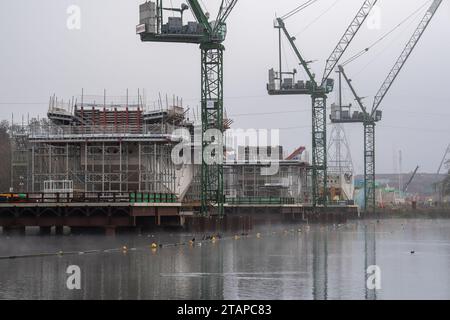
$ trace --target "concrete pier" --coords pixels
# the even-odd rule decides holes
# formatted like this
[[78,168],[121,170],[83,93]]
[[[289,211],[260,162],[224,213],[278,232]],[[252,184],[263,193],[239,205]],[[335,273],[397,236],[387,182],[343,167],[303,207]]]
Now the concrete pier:
[[41,226],[43,227],[39,227],[39,231],[40,235],[50,235],[51,233],[51,227],[47,226]]
[[199,209],[195,206],[179,203],[110,203],[106,202],[90,203],[73,203],[0,203],[0,226],[4,227],[4,234],[25,234],[25,227],[40,227],[40,234],[51,234],[53,225],[55,229],[55,235],[62,235],[65,227],[70,228],[72,233],[103,233],[109,236],[113,236],[118,232],[124,230],[137,230],[141,228],[184,228],[188,230],[251,230],[255,224],[265,223],[306,222],[342,223],[349,219],[358,218],[358,208],[354,206],[333,206],[313,208],[306,205],[295,204],[275,205],[225,205],[225,217],[212,216],[205,218],[200,217],[195,214]]
[[105,230],[105,235],[109,237],[114,237],[116,234],[116,227],[114,226],[107,226],[103,229]]
[[9,236],[21,235],[25,235],[26,233],[26,228],[23,226],[4,226],[3,229],[3,234]]

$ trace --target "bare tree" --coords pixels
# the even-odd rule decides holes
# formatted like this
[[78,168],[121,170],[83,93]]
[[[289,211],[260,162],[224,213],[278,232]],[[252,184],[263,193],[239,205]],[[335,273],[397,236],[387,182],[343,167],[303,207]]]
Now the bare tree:
[[6,121],[2,121],[0,124],[0,192],[8,192],[9,190],[11,178],[11,141],[9,133],[9,123]]

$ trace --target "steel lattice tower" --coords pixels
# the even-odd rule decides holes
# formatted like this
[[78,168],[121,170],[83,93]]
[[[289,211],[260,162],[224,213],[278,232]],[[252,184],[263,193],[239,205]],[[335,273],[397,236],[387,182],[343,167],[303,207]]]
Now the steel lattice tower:
[[[201,107],[202,113],[202,149],[201,194],[201,203],[202,213],[204,214],[210,211],[210,204],[216,205],[217,214],[224,215],[223,205],[224,201],[223,196],[224,185],[223,166],[223,141],[213,141],[207,130],[218,130],[223,138],[224,127],[223,122],[224,117],[223,108],[223,57],[224,47],[220,44],[201,44],[201,54],[202,68],[201,72],[202,94]],[[209,145],[214,144],[220,153],[219,155],[209,155],[205,154]],[[209,156],[218,156],[212,164],[208,160]]]

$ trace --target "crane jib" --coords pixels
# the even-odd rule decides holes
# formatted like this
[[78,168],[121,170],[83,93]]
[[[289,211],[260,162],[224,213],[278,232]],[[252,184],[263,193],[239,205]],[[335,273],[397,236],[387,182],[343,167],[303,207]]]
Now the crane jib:
[[422,19],[406,46],[400,55],[394,66],[389,73],[387,77],[381,86],[379,90],[374,99],[372,110],[372,116],[376,113],[381,103],[389,91],[411,54],[423,35],[442,2],[442,0],[434,0]]
[[350,24],[344,34],[341,38],[333,51],[327,60],[323,76],[321,85],[323,86],[327,80],[331,73],[335,68],[344,54],[354,38],[369,15],[372,9],[378,1],[376,0],[366,0],[363,4]]

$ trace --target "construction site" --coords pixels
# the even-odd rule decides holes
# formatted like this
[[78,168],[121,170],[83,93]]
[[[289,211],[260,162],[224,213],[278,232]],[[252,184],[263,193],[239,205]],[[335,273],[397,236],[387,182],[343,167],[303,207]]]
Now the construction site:
[[[304,4],[276,20],[275,27],[279,42],[279,65],[269,70],[267,92],[272,100],[281,95],[305,95],[311,97],[312,123],[312,149],[299,148],[286,157],[282,146],[260,147],[250,152],[253,146],[238,146],[240,156],[231,160],[222,140],[207,135],[212,128],[224,135],[234,122],[227,117],[224,106],[223,69],[227,20],[238,0],[222,1],[218,15],[213,21],[196,0],[190,0],[179,8],[169,7],[161,0],[144,2],[139,8],[139,22],[135,31],[142,42],[163,42],[200,45],[201,55],[201,115],[195,119],[179,97],[161,98],[157,106],[146,104],[145,93],[139,92],[137,97],[126,96],[122,97],[97,96],[81,95],[66,102],[54,95],[50,99],[46,118],[19,122],[12,120],[9,131],[11,139],[11,182],[9,190],[0,190],[0,225],[6,230],[37,226],[47,233],[53,226],[61,233],[63,228],[101,227],[111,234],[119,227],[129,228],[151,226],[183,226],[191,224],[222,223],[224,217],[235,217],[250,228],[253,220],[247,216],[270,215],[301,220],[340,220],[359,217],[363,212],[375,212],[380,206],[377,196],[375,138],[376,124],[382,120],[381,104],[442,2],[434,0],[377,93],[370,112],[343,67],[365,53],[363,52],[341,64],[341,59],[377,1],[362,1],[362,5],[327,60],[322,79],[317,78],[289,31],[285,21],[302,10]],[[355,203],[355,175],[344,125],[362,123],[364,130],[364,174],[359,189],[360,203]],[[201,151],[201,162],[177,164],[173,161],[173,149],[186,138],[179,134],[180,129],[189,132],[190,153]],[[282,64],[282,39],[286,39],[302,70],[289,70]],[[211,145],[224,153],[220,160],[208,164],[206,154]],[[346,105],[342,98],[343,86],[351,90],[356,106]],[[275,147],[281,156],[269,163],[258,157],[259,153],[270,154]],[[327,114],[328,97],[337,87],[339,99],[331,105],[331,115]],[[264,175],[262,171],[275,161],[279,169],[274,175]],[[189,9],[196,21],[184,22],[183,15]],[[196,131],[201,133],[201,144],[195,142]],[[417,173],[417,168],[404,190],[404,194]],[[337,69],[338,81],[330,78]],[[441,167],[447,162],[447,152]]]
[[[175,133],[182,128],[191,133],[192,148],[194,152],[194,132],[199,130],[200,124],[190,120],[180,98],[167,99],[155,109],[143,104],[143,97],[120,97],[125,103],[97,104],[95,100],[109,101],[110,97],[88,96],[82,94],[79,103],[75,100],[68,103],[51,96],[46,119],[31,119],[27,123],[11,124],[12,152],[10,194],[4,194],[0,207],[3,226],[18,220],[14,216],[25,217],[22,223],[47,227],[51,225],[131,227],[153,225],[172,226],[183,225],[187,219],[201,215],[201,165],[188,163],[176,166],[172,158],[172,150],[183,138]],[[241,146],[236,159],[224,161],[224,211],[228,214],[246,213],[303,215],[306,209],[312,211],[311,168],[305,147],[301,147],[283,160],[283,148],[278,146],[276,163],[279,167],[276,174],[264,176],[262,172],[270,163],[258,160],[263,148]],[[348,212],[356,213],[351,196],[344,192],[329,204],[334,207],[351,208]],[[333,193],[340,195],[341,185],[339,181],[340,173],[336,172],[332,177]],[[218,216],[216,209],[211,206],[209,215]],[[225,118],[223,127],[229,127],[230,120]],[[130,99],[138,100],[137,104],[127,103]],[[272,151],[272,147],[266,147],[265,154]],[[345,185],[352,185],[351,176]]]

